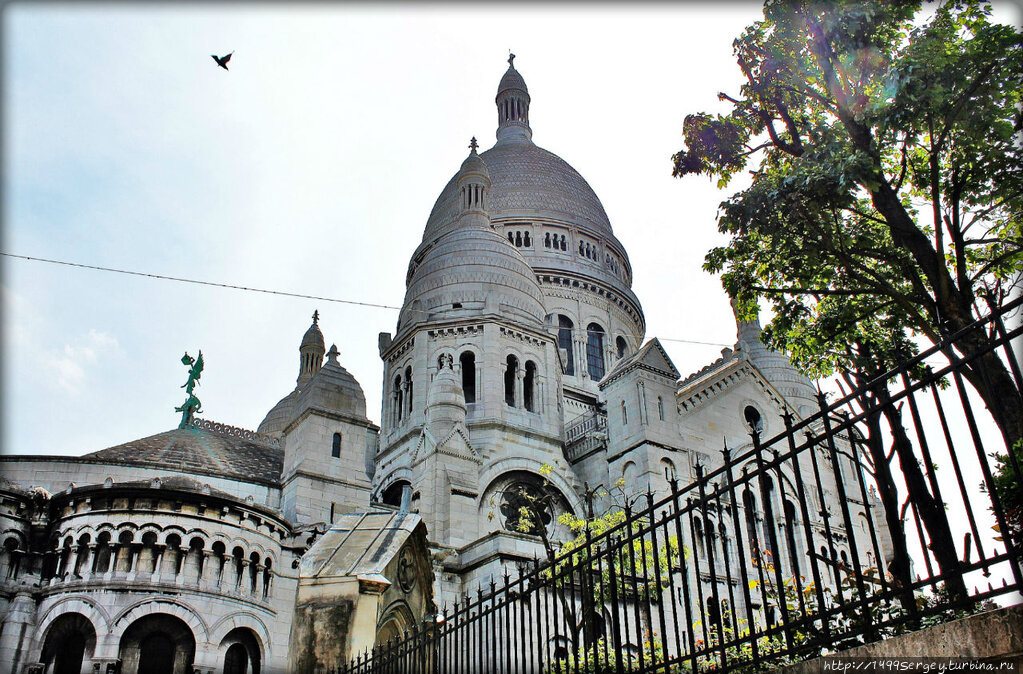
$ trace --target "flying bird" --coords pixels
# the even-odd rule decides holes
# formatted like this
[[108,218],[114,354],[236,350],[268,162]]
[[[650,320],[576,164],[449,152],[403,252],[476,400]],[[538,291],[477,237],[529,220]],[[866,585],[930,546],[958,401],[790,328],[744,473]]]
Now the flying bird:
[[218,66],[228,70],[227,64],[230,60],[234,52],[231,52],[230,54],[220,57],[214,55],[210,55],[216,62]]

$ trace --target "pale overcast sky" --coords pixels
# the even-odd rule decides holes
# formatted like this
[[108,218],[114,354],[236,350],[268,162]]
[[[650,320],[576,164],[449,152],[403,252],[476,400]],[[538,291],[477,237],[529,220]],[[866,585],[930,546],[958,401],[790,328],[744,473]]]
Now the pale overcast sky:
[[[4,7],[4,252],[260,288],[397,306],[403,301],[405,270],[438,193],[466,156],[472,135],[489,149],[496,129],[495,94],[510,48],[530,90],[534,141],[572,164],[592,185],[629,253],[650,336],[731,344],[736,337],[731,312],[718,280],[701,271],[702,256],[718,239],[714,213],[723,196],[706,178],[672,179],[670,157],[680,146],[682,120],[686,113],[721,109],[715,94],[740,84],[730,42],[760,14],[758,4],[611,6],[517,4],[435,5],[25,4]],[[251,429],[296,382],[299,342],[317,308],[322,331],[366,392],[369,417],[379,421],[381,373],[376,334],[395,330],[397,311],[213,288],[5,258],[3,262],[3,452],[79,455],[176,427],[187,373],[179,358],[203,350],[206,366],[198,391],[206,418]],[[683,375],[717,358],[721,347],[664,342]],[[209,55],[233,52],[229,73],[217,67]]]

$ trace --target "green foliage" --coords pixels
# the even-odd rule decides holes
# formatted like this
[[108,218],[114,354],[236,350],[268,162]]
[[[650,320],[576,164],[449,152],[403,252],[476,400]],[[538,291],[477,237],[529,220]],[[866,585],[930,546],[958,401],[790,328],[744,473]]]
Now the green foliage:
[[632,522],[612,536],[610,541],[601,546],[587,545],[591,541],[626,522],[626,513],[623,509],[613,508],[599,517],[587,520],[565,513],[558,518],[560,522],[570,528],[576,537],[562,545],[558,563],[553,570],[554,574],[566,578],[568,569],[589,569],[595,605],[610,603],[613,598],[658,602],[664,590],[669,587],[671,571],[680,565],[680,556],[689,553],[680,546],[676,536],[658,539],[656,547],[652,538],[645,532],[650,523],[642,518],[633,518]]
[[722,203],[718,228],[732,240],[708,253],[704,268],[716,274],[748,318],[761,298],[769,301],[776,316],[764,339],[787,352],[812,376],[859,369],[869,357],[877,372],[915,353],[917,335],[935,341],[948,328],[962,327],[975,313],[978,297],[993,305],[1002,301],[1023,265],[1023,155],[1017,135],[1023,124],[1020,83],[1023,79],[1023,43],[1014,28],[989,23],[989,7],[983,2],[949,2],[931,10],[930,21],[920,22],[920,3],[798,2],[767,0],[763,20],[749,27],[733,46],[744,80],[737,96],[718,94],[733,106],[726,115],[689,114],[683,128],[685,148],[674,156],[674,175],[707,174],[726,186],[736,174],[751,168],[752,184]]
[[[993,477],[996,490],[999,497],[1009,531],[1003,533],[996,524],[994,528],[1000,535],[995,539],[1001,541],[1007,535],[1013,537],[1017,546],[1023,544],[1023,485],[1009,458],[1009,454],[995,454],[995,469]],[[1016,465],[1023,469],[1023,439],[1013,446],[1013,451],[1016,461]]]

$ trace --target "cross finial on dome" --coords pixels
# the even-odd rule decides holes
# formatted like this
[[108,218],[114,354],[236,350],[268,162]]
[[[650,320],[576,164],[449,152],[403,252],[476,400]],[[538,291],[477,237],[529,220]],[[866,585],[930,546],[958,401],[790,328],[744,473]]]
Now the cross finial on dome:
[[510,67],[514,69],[514,66],[513,61],[516,56],[515,54],[511,53],[511,50],[509,50],[509,55],[508,62]]
[[314,313],[312,317],[313,319],[313,323],[314,325],[318,324],[318,310],[314,310]]
[[478,147],[478,143],[474,135],[471,139],[470,144],[469,146],[473,154],[475,154]]

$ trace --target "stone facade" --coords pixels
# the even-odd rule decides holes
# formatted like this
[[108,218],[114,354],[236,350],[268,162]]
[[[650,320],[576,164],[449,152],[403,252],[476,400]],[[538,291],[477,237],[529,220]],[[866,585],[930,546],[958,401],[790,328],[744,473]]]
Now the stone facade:
[[[528,91],[522,75],[511,64],[499,85],[497,144],[480,154],[474,138],[469,155],[438,197],[408,268],[406,294],[395,332],[379,335],[384,387],[379,427],[368,419],[363,389],[326,348],[315,317],[300,343],[298,385],[269,411],[256,433],[204,421],[80,457],[3,457],[0,490],[0,672],[218,673],[303,672],[337,665],[377,640],[386,640],[437,612],[437,607],[497,580],[544,553],[539,537],[517,530],[518,494],[535,489],[551,495],[542,518],[552,541],[569,535],[556,516],[603,510],[647,492],[665,494],[670,480],[690,481],[699,469],[720,466],[722,443],[734,452],[749,447],[751,428],[769,435],[780,429],[783,412],[802,419],[816,408],[815,390],[784,357],[762,347],[756,322],[738,324],[738,342],[715,362],[683,379],[657,339],[646,340],[644,311],[633,291],[630,260],[591,187],[566,161],[532,143]],[[783,474],[764,504],[752,495],[738,507],[764,533],[773,528],[795,570],[820,543],[790,505],[791,482]],[[838,476],[823,466],[821,510],[835,499]],[[724,554],[735,554],[728,523],[708,521]],[[854,514],[875,504],[852,502]]]

